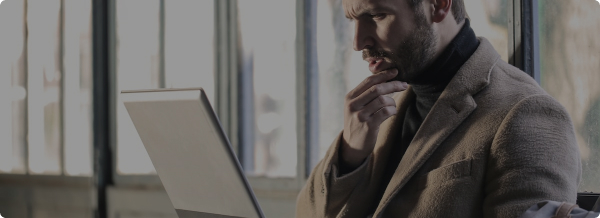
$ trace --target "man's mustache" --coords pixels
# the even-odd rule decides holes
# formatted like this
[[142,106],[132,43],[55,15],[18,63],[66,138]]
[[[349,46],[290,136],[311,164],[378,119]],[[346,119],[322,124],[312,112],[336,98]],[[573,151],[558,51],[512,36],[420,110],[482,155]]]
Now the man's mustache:
[[389,57],[389,55],[387,52],[379,50],[373,50],[365,49],[364,51],[363,49],[362,56],[363,60],[365,60],[368,58],[380,58]]

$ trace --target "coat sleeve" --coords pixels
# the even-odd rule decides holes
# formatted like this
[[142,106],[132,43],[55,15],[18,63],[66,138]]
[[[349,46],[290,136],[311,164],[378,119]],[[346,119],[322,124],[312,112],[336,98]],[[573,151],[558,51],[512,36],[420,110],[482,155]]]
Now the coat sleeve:
[[305,185],[298,195],[296,209],[296,217],[300,218],[307,217],[337,217],[343,210],[344,206],[350,197],[357,185],[370,173],[372,164],[371,162],[372,154],[358,168],[351,172],[340,177],[338,169],[339,148],[341,145],[342,135],[340,134],[332,144],[324,157],[312,171]]
[[518,217],[534,204],[544,200],[564,201],[572,203],[576,202],[578,186],[581,178],[581,164],[580,155],[571,120],[565,109],[555,100],[547,95],[535,95],[526,98],[515,104],[498,129],[491,147],[487,165],[484,206],[485,217]]

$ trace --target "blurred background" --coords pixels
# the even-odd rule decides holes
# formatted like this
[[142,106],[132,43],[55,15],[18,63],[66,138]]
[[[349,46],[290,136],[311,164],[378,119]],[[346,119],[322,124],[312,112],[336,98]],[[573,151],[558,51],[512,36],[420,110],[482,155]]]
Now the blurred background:
[[[313,169],[342,128],[343,122],[342,104],[345,94],[370,74],[360,52],[352,51],[354,27],[345,17],[339,0],[5,0],[0,7],[0,215],[9,217],[177,217],[134,127],[117,93],[132,89],[204,87],[267,217],[294,217],[296,195]],[[532,71],[526,69],[550,95],[554,96],[567,110],[573,120],[583,163],[583,179],[579,192],[600,192],[600,40],[600,4],[594,0],[536,0],[530,11],[518,0],[465,0],[467,11],[476,34],[488,38],[505,61],[525,70],[528,56],[524,54],[528,42],[533,42],[534,59],[539,60]],[[524,25],[525,16],[531,18],[536,25]]]

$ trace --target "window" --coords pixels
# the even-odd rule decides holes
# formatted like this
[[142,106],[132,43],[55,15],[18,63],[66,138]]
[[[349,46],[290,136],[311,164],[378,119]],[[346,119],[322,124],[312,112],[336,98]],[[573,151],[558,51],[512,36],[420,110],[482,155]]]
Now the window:
[[[248,96],[253,100],[243,105],[239,110],[247,110],[253,125],[248,129],[242,131],[251,131],[250,137],[241,139],[250,143],[245,143],[247,153],[242,155],[248,160],[243,167],[248,175],[272,177],[296,177],[298,136],[297,135],[297,127],[296,56],[296,0],[262,0],[260,1],[238,1],[241,40],[242,48],[242,74],[247,75],[250,80],[241,81],[250,85],[252,94]],[[267,16],[264,12],[266,4],[278,10],[270,10]]]
[[2,83],[10,89],[2,97],[2,120],[0,138],[6,143],[0,144],[1,156],[0,171],[4,173],[85,176],[92,175],[91,158],[91,98],[91,1],[69,0],[62,1],[56,0],[19,0],[2,3],[3,9],[7,9],[3,19],[12,20],[17,22],[7,22],[3,34],[10,39],[2,41],[6,46],[2,51]]
[[511,52],[509,39],[514,36],[509,36],[509,27],[512,28],[512,23],[509,22],[509,15],[512,16],[511,10],[509,10],[509,0],[464,0],[466,9],[470,19],[471,26],[477,36],[484,37],[489,40],[504,61],[509,62],[509,56]]
[[[163,82],[159,70],[159,0],[121,0],[116,2],[116,68],[118,93],[122,90],[147,89],[159,88]],[[153,166],[148,155],[122,102],[117,99],[117,148],[116,157],[118,174],[151,174],[155,173]],[[119,100],[119,94],[115,97]]]
[[64,5],[63,60],[63,87],[64,140],[65,173],[69,175],[92,175],[92,136],[93,132],[92,125],[92,54],[91,15],[91,1],[71,0],[63,0]]
[[[344,17],[341,0],[264,0],[246,1],[224,0],[111,0],[110,27],[113,34],[110,60],[114,60],[110,84],[114,103],[110,116],[115,128],[113,173],[119,177],[133,178],[134,191],[119,185],[121,180],[116,177],[117,187],[109,187],[109,202],[121,196],[162,199],[168,205],[166,194],[161,198],[148,184],[158,182],[153,166],[119,97],[120,91],[134,89],[203,87],[220,117],[233,145],[238,147],[242,165],[268,217],[292,217],[296,195],[308,175],[343,128],[343,102],[345,94],[370,74],[360,53],[352,50],[354,26]],[[32,178],[13,174],[43,175],[35,178],[60,178],[49,183],[69,177],[87,184],[92,174],[92,116],[92,0],[7,0],[0,7],[0,48],[0,171],[2,177]],[[599,192],[600,142],[600,63],[600,44],[597,39],[600,34],[600,4],[593,0],[538,0],[541,77],[536,77],[543,88],[565,106],[573,121],[583,163],[583,178],[580,191]],[[464,0],[475,34],[488,38],[505,61],[513,63],[525,60],[516,50],[521,44],[521,23],[520,0]],[[123,214],[134,214],[133,204],[123,206]],[[312,46],[316,49],[316,61],[310,58],[313,53]],[[306,93],[312,88],[318,89],[318,94]],[[265,5],[278,9],[266,12]],[[120,203],[114,200],[109,208]]]
[[600,166],[600,109],[600,65],[598,61],[600,57],[600,44],[598,38],[600,31],[600,6],[597,1],[591,0],[565,1],[557,0],[539,0],[540,46],[541,74],[540,80],[542,87],[565,107],[572,119],[579,148],[581,153],[583,174],[579,192],[600,192],[600,175],[598,170]]
[[1,46],[5,49],[0,50],[1,57],[0,62],[0,87],[5,88],[0,96],[0,140],[5,143],[0,144],[0,172],[7,173],[17,173],[21,174],[27,172],[26,166],[26,137],[27,127],[26,123],[27,93],[26,67],[25,36],[25,5],[24,0],[2,2],[1,21],[12,20],[16,22],[3,22],[2,32],[4,40],[0,41]]
[[62,72],[60,60],[61,49],[60,28],[60,1],[55,0],[43,1],[27,1],[28,48],[27,52],[28,108],[28,149],[29,171],[34,174],[60,174],[61,170],[61,143],[63,139],[61,134],[62,118],[62,99],[61,94]]
[[214,49],[213,45],[214,31],[214,10],[213,1],[182,1],[138,0],[116,0],[116,73],[118,88],[117,97],[117,132],[116,173],[122,175],[155,175],[155,170],[134,126],[123,104],[119,99],[120,90],[203,87],[209,97],[209,101],[214,104]]
[[[345,17],[341,0],[318,0],[317,11],[317,45],[319,78],[319,158],[311,158],[311,170],[323,157],[333,141],[343,129],[343,108],[345,95],[371,74],[368,69],[368,65],[362,59],[361,52],[354,51],[352,45],[354,35],[354,26]],[[477,36],[482,36],[488,39],[500,54],[503,60],[509,61],[509,34],[509,14],[509,0],[476,0],[466,2],[466,8],[473,28]]]
[[165,19],[165,28],[164,32],[165,38],[165,88],[203,87],[212,105],[215,102],[214,97],[215,84],[214,73],[214,10],[213,1],[183,1],[185,0],[171,1],[164,1]]
[[[353,50],[354,25],[346,19],[342,6],[342,1],[330,0],[317,0],[317,47],[319,79],[319,157],[313,160],[318,161],[322,159],[330,145],[343,129],[344,119],[344,113],[343,108],[345,95],[363,80],[371,74],[368,70],[368,66],[362,59],[362,53]],[[315,167],[317,162],[313,161],[310,171]]]

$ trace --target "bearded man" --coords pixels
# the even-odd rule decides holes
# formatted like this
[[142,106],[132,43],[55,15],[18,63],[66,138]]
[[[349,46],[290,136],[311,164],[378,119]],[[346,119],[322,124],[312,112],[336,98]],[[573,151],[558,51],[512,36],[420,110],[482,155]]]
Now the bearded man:
[[581,163],[572,123],[565,109],[525,73],[503,61],[487,39],[476,36],[469,24],[463,0],[342,0],[345,13],[355,24],[354,49],[362,52],[372,74],[346,95],[344,109],[344,129],[315,168],[297,199],[296,217],[518,217],[529,207],[543,199],[575,203],[581,172]]

